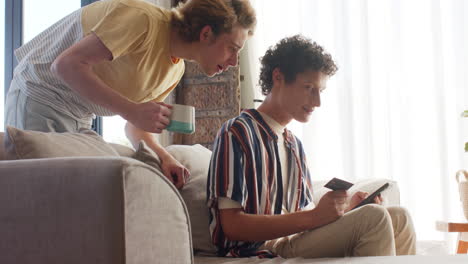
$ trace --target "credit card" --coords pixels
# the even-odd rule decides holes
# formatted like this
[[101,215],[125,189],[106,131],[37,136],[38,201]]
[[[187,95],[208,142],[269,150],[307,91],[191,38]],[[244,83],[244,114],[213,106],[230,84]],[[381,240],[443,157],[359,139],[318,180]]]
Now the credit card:
[[353,183],[347,182],[347,181],[336,178],[332,178],[328,183],[323,186],[326,187],[334,191],[339,190],[348,190],[352,185],[353,187]]

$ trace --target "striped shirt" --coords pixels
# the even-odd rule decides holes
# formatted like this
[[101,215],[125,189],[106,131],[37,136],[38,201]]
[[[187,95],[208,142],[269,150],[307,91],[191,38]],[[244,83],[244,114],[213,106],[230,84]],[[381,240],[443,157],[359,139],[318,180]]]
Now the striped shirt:
[[19,63],[15,70],[11,90],[19,89],[29,97],[83,123],[90,123],[92,118],[96,115],[105,116],[116,115],[113,112],[81,96],[53,73],[50,69],[53,62],[63,51],[80,41],[85,36],[93,31],[111,52],[114,60],[102,62],[93,66],[93,72],[112,89],[129,100],[138,103],[146,102],[151,100],[162,101],[177,84],[182,77],[185,68],[183,60],[176,62],[171,61],[169,50],[170,46],[169,40],[172,15],[172,11],[161,8],[145,1],[133,0],[110,0],[95,2],[68,15],[47,29],[15,51]]
[[313,201],[310,175],[306,164],[305,155],[301,141],[288,130],[285,130],[285,140],[289,165],[287,170],[289,175],[288,189],[283,191],[280,156],[277,143],[278,138],[256,109],[244,110],[241,115],[224,123],[216,138],[210,164],[207,183],[207,202],[210,209],[210,230],[212,241],[217,248],[219,256],[245,257],[264,254],[257,249],[265,242],[230,241],[226,238],[222,230],[219,211],[217,203],[219,197],[226,197],[241,204],[244,212],[248,214],[269,215],[278,215],[282,213],[283,203],[283,193],[286,192],[285,207],[289,213],[299,211]]

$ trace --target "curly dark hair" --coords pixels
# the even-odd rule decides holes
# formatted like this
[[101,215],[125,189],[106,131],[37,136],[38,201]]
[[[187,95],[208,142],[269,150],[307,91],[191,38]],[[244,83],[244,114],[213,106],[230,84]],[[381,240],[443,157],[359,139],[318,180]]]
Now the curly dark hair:
[[268,95],[271,91],[273,84],[272,74],[274,69],[278,68],[284,75],[286,83],[291,83],[295,81],[297,74],[308,70],[319,71],[329,76],[334,75],[338,69],[330,54],[325,52],[323,48],[315,42],[314,42],[300,35],[295,35],[295,36],[284,38],[278,42],[275,46],[269,48],[266,52],[264,56],[260,58],[261,65],[259,83],[263,95]]

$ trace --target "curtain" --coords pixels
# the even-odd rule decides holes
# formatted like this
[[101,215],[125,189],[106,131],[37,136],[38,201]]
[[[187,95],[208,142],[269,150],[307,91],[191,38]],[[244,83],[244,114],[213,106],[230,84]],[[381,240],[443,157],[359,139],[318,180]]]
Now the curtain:
[[353,181],[365,178],[386,178],[398,181],[401,192],[401,205],[411,211],[419,240],[441,240],[449,236],[434,229],[436,220],[455,218],[463,219],[455,176],[456,171],[468,165],[467,153],[463,152],[464,141],[468,138],[468,120],[461,118],[461,112],[468,108],[468,11],[468,1],[458,0],[363,0],[359,1],[339,0],[251,0],[257,13],[258,23],[255,35],[249,40],[241,58],[241,69],[249,67],[242,89],[255,91],[254,95],[242,99],[249,101],[243,105],[251,105],[252,97],[261,98],[257,80],[259,69],[258,58],[263,55],[267,48],[286,36],[301,34],[322,45],[334,58],[339,66],[339,72],[328,81],[327,89],[322,93],[322,104],[314,113],[310,121],[305,124],[293,122],[289,127],[304,143],[313,180],[337,177]]

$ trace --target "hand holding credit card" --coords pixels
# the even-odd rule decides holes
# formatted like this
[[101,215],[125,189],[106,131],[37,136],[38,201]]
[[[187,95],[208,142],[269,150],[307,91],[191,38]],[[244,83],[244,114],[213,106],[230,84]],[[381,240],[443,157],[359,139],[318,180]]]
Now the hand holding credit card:
[[[335,191],[340,190],[347,190],[354,185],[354,184],[337,178],[333,178],[327,183],[323,186]],[[356,206],[352,209],[358,208],[362,206],[370,203],[374,203],[374,199],[379,195],[380,195],[382,191],[386,190],[390,185],[389,183],[386,183],[383,185],[371,194],[369,195]]]
[[326,184],[324,186],[334,191],[341,190],[348,190],[352,185],[353,187],[353,183],[348,182],[337,178],[333,178]]

